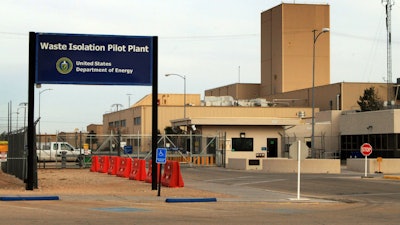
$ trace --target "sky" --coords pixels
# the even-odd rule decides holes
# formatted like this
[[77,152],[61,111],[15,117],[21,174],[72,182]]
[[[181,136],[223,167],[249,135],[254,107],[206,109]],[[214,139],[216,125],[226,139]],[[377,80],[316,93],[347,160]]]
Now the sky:
[[[330,5],[331,71],[331,83],[344,82],[386,82],[387,67],[386,22],[386,12],[381,0],[284,1],[276,0],[132,0],[74,0],[68,1],[46,0],[2,0],[0,10],[0,119],[0,133],[7,131],[8,105],[12,104],[12,129],[23,126],[24,116],[24,108],[19,105],[28,101],[28,50],[29,32],[113,35],[148,36],[158,36],[158,83],[158,93],[183,93],[184,87],[183,79],[177,76],[164,77],[167,73],[186,75],[186,90],[188,94],[200,94],[203,99],[205,90],[236,83],[260,83],[260,18],[262,12],[283,3],[317,3]],[[41,133],[72,132],[76,129],[84,132],[88,124],[102,124],[102,114],[116,110],[115,104],[121,104],[120,108],[124,109],[152,92],[151,86],[127,86],[55,85],[43,84],[40,89],[35,89],[35,118],[39,118],[39,107],[38,100],[40,95]],[[400,75],[400,54],[400,4],[395,4],[392,9],[392,81],[395,82]]]

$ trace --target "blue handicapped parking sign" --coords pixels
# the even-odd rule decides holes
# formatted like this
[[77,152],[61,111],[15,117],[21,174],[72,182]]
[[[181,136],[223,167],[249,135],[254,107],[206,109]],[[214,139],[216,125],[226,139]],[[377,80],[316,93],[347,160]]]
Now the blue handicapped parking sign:
[[166,162],[167,154],[167,149],[165,148],[157,148],[156,155],[156,163],[163,164],[167,163]]

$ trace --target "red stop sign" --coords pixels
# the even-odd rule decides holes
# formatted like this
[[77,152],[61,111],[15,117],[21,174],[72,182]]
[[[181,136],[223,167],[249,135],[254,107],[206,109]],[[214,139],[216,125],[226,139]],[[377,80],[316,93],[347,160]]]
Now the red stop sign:
[[362,144],[360,148],[360,153],[361,151],[362,155],[367,157],[367,156],[371,155],[372,151],[372,147],[369,143],[366,143]]

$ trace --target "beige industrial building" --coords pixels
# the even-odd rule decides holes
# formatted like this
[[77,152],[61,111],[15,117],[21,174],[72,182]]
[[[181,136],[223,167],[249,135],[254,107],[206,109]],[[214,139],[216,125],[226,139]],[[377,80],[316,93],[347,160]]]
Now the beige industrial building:
[[[360,108],[357,102],[363,94],[364,90],[374,86],[376,92],[382,100],[387,99],[387,83],[365,83],[343,82],[340,83],[330,84],[314,87],[315,95],[315,106],[321,110],[319,111],[332,110],[359,110]],[[206,96],[231,96],[235,99],[242,99],[263,98],[268,101],[270,106],[283,107],[312,107],[312,87],[266,96],[258,96],[257,94],[261,88],[261,85],[257,84],[251,84],[237,83],[204,91]],[[307,115],[305,116],[309,117],[312,115]]]
[[[231,96],[236,99],[243,99],[264,98],[275,106],[306,107],[312,107],[313,49],[314,31],[318,34],[325,28],[330,28],[329,11],[329,5],[291,4],[282,4],[261,13],[261,84],[247,84],[239,83],[211,89],[205,91],[205,96]],[[387,100],[387,83],[352,83],[346,82],[330,84],[330,36],[328,32],[320,35],[315,43],[315,71],[314,96],[315,106],[321,110],[359,110],[357,101],[366,88],[374,87],[382,100]]]
[[[329,5],[289,4],[282,4],[261,13],[261,84],[259,96],[267,96],[310,87],[312,86],[312,68],[313,46],[313,29],[318,33],[324,28],[330,28],[330,18]],[[327,32],[319,37],[315,54],[316,67],[315,68],[315,86],[319,86],[329,84],[330,80],[330,36]]]
[[373,148],[372,158],[380,157],[387,158],[400,158],[400,109],[390,109],[384,110],[358,113],[354,112],[347,112],[340,116],[339,124],[341,139],[341,146],[340,146],[342,158],[358,157],[358,158],[363,156],[359,153],[360,146],[364,143],[370,143]]
[[[309,144],[311,135],[312,101],[314,89],[315,119],[315,153],[312,157],[323,158],[338,158],[341,152],[342,159],[353,157],[353,153],[359,151],[360,142],[369,140],[377,148],[373,156],[399,157],[400,141],[400,131],[395,124],[400,118],[398,110],[394,109],[382,110],[378,112],[359,113],[357,101],[367,88],[374,87],[381,99],[386,101],[388,84],[384,83],[353,83],[345,82],[330,84],[330,32],[322,33],[323,29],[330,27],[329,5],[317,4],[282,4],[261,13],[261,84],[237,83],[205,90],[205,97],[202,101],[199,94],[187,94],[185,103],[183,94],[158,94],[158,128],[161,134],[166,127],[180,127],[187,133],[199,134],[210,137],[223,134],[224,140],[216,149],[224,149],[224,162],[232,158],[288,157],[290,146],[298,139]],[[118,132],[125,134],[151,134],[151,94],[127,109],[103,115],[103,133]],[[198,153],[205,153],[201,148],[205,143],[197,143]],[[391,118],[388,122],[384,122],[387,118]],[[366,122],[373,120],[373,124]],[[315,55],[312,53],[315,46]]]
[[[183,117],[183,113],[182,94],[159,94],[158,117],[159,121],[158,124],[160,133],[164,133],[165,128],[170,127],[182,127],[182,130],[190,131],[195,134],[212,137],[219,133],[226,133],[227,137],[239,137],[242,132],[248,137],[258,136],[260,131],[265,137],[273,138],[278,142],[281,138],[278,133],[284,133],[283,127],[297,125],[303,123],[302,116],[311,113],[311,108],[306,108],[292,107],[288,108],[284,107],[260,107],[248,106],[242,107],[236,106],[233,98],[229,101],[223,98],[216,98],[212,101],[201,102],[199,94],[187,94],[186,99],[192,103],[186,106],[186,118]],[[104,130],[108,133],[134,134],[151,134],[151,124],[152,114],[151,95],[148,95],[140,101],[130,108],[116,112],[109,113],[103,115],[103,122]],[[260,141],[254,140],[254,146],[261,151],[262,147],[266,147],[266,140]],[[272,153],[275,157],[281,156],[281,152],[277,149]],[[250,105],[253,102],[248,101]],[[192,124],[196,127],[194,130]]]

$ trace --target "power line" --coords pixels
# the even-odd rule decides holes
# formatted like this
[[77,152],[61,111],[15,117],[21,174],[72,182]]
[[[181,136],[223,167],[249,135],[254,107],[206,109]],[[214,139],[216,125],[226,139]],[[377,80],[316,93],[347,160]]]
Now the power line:
[[[234,39],[253,38],[258,37],[261,35],[258,33],[249,33],[247,34],[229,34],[215,35],[211,35],[179,36],[159,36],[159,39],[168,40],[202,40],[209,39],[209,40],[213,39],[218,40],[230,39]],[[346,33],[331,31],[331,35],[334,36],[339,36],[349,38],[357,39],[359,40],[376,41],[376,37],[372,37],[356,35],[350,33]],[[0,36],[17,36],[29,38],[27,33],[9,32],[0,32]],[[400,40],[392,40],[392,43],[400,43]],[[384,41],[386,40],[382,39],[378,41]]]
[[260,34],[256,33],[254,34],[233,34],[227,35],[229,34],[221,35],[207,35],[189,36],[172,36],[168,37],[168,36],[165,37],[161,36],[160,39],[162,39],[169,40],[167,39],[174,40],[195,40],[214,39],[235,39],[250,38],[259,37]]

